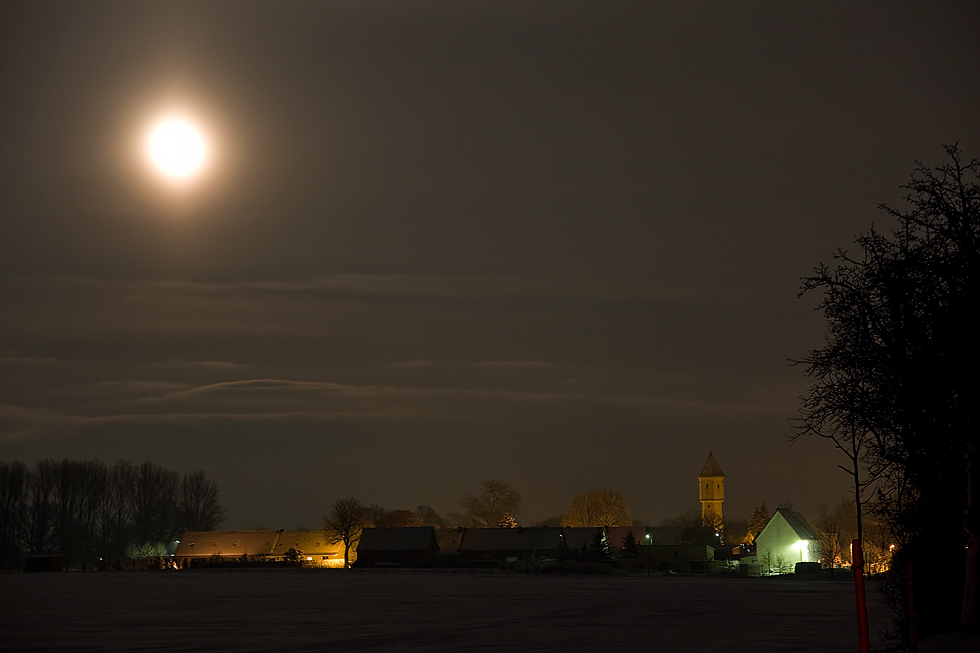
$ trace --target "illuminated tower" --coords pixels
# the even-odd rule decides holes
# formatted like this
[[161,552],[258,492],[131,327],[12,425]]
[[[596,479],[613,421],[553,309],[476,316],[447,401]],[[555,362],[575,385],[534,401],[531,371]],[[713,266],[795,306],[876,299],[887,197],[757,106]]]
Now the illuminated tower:
[[723,516],[724,486],[725,475],[716,461],[711,451],[699,476],[700,500],[702,504],[702,519],[712,516],[712,520],[721,520]]

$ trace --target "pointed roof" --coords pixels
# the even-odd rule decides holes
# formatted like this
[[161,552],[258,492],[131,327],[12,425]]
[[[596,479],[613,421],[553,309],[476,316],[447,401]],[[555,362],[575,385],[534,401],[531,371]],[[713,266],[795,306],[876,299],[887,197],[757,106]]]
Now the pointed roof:
[[778,509],[776,514],[781,515],[801,540],[818,540],[819,537],[806,519],[801,513],[788,509]]
[[703,468],[701,473],[699,474],[699,478],[721,477],[725,477],[724,473],[713,456],[713,455],[709,450],[709,455]]

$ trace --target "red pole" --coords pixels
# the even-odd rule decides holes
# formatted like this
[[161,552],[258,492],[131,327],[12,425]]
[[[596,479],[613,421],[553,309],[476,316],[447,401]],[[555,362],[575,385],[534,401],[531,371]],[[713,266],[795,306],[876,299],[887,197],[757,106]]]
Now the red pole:
[[854,577],[856,596],[859,639],[859,653],[870,653],[870,646],[865,581],[863,571],[864,564],[860,539],[853,539],[852,544],[852,566]]
[[913,592],[913,564],[910,559],[907,563],[907,581],[908,603],[909,635],[909,641],[908,643],[909,653],[917,653],[917,640],[915,626],[915,616]]

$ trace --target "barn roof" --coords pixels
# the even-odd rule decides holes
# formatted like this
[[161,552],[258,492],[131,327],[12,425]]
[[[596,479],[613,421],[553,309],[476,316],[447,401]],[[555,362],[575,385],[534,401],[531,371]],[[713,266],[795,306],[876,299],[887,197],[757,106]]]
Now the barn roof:
[[725,477],[724,473],[713,456],[714,455],[710,452],[701,473],[698,478]]
[[363,528],[357,548],[358,552],[377,551],[426,551],[433,550],[437,547],[434,530],[431,526],[417,527]]
[[603,530],[598,527],[562,527],[562,534],[565,544],[569,550],[577,550],[584,546],[589,547],[594,541],[597,530]]
[[342,545],[338,543],[332,543],[325,530],[311,531],[285,531],[281,532],[273,549],[274,555],[282,555],[292,548],[309,555],[324,555],[337,552],[341,549]]
[[646,528],[641,526],[622,526],[618,527],[607,527],[606,532],[607,538],[610,548],[617,549],[621,548],[624,540],[628,532],[632,531],[634,537],[638,544],[642,544],[646,533]]
[[819,537],[804,517],[798,512],[788,509],[778,509],[777,514],[781,515],[801,540],[818,540]]
[[684,527],[648,527],[645,531],[642,544],[671,545],[680,545],[684,539]]
[[267,555],[272,553],[280,532],[276,530],[229,530],[225,531],[187,531],[182,534],[174,555],[180,557],[221,555],[225,556],[256,555]]
[[469,528],[465,530],[459,547],[459,551],[524,551],[537,549],[542,550],[559,550],[561,546],[561,529],[553,527],[533,527],[527,528],[520,527],[516,528]]

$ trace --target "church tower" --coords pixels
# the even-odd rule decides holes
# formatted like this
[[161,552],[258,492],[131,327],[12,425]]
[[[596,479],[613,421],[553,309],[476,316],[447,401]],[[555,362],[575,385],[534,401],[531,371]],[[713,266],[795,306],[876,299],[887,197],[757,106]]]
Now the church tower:
[[702,505],[702,518],[707,519],[710,515],[719,520],[723,518],[724,485],[725,475],[710,451],[709,455],[701,472],[698,477],[699,482],[700,498]]

